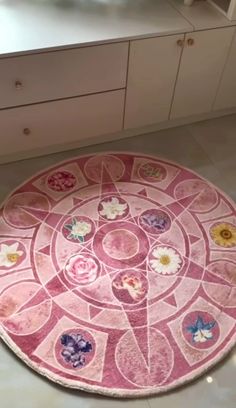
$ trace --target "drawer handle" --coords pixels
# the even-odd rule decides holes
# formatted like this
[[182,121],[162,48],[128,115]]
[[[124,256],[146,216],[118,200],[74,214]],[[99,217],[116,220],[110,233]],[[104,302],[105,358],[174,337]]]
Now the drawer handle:
[[180,39],[177,40],[177,44],[179,47],[183,47],[184,43],[184,40]]
[[23,85],[21,81],[17,80],[15,82],[15,86],[16,90],[21,90],[23,87]]
[[190,46],[193,46],[195,42],[194,39],[190,38],[187,40],[187,44]]
[[25,135],[29,135],[31,132],[32,131],[28,128],[24,128],[23,131],[24,136]]

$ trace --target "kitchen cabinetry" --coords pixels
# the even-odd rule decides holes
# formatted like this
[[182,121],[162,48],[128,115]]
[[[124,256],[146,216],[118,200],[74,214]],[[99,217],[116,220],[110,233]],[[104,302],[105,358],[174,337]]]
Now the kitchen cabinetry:
[[191,33],[186,35],[184,47],[178,76],[176,84],[175,93],[170,118],[173,119],[201,114],[211,111],[217,91],[221,76],[230,48],[235,28],[229,27],[227,28],[208,30]]

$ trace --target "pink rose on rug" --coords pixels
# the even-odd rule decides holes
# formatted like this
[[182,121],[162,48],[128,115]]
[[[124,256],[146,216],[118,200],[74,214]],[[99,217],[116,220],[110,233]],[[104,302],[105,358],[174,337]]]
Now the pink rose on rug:
[[66,273],[68,277],[78,284],[83,285],[85,285],[95,281],[98,275],[99,269],[98,265],[94,258],[88,255],[73,255],[69,260],[65,268]]

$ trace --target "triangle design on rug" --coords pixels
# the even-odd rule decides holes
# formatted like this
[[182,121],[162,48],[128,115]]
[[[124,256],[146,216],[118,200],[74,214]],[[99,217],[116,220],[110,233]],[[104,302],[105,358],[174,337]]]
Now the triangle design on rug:
[[90,305],[89,308],[90,320],[91,320],[104,310],[105,309],[103,309]]
[[190,243],[193,244],[200,240],[202,238],[192,235],[191,233],[189,236]]
[[163,300],[164,302],[174,307],[178,307],[177,306],[176,300],[174,294],[173,294],[169,296]]
[[36,252],[40,253],[50,256],[50,250],[51,246],[50,245],[46,245],[48,246],[43,247]]

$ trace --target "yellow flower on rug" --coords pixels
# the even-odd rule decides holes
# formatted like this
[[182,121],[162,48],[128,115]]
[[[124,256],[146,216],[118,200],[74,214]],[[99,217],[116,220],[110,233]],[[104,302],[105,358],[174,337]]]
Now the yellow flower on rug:
[[230,223],[219,223],[214,225],[213,225],[210,230],[210,234],[213,241],[218,245],[223,247],[228,248],[236,246],[236,226]]

